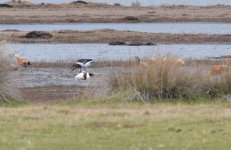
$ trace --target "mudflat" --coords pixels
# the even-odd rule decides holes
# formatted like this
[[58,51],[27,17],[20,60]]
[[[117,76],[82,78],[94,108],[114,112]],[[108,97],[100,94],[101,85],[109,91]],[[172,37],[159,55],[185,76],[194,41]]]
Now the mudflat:
[[60,4],[42,4],[22,3],[20,4],[9,3],[5,4],[0,4],[0,23],[18,24],[33,23],[53,23],[76,22],[190,22],[194,21],[207,22],[231,22],[231,6],[220,5],[212,6],[186,6],[182,5],[178,6],[163,6],[141,7],[130,7],[119,5],[113,5],[93,3],[82,4],[78,3]]

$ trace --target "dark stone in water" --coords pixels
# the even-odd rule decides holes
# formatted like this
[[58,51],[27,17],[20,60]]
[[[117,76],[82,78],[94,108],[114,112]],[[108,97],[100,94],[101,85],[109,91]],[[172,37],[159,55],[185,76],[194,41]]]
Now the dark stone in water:
[[53,37],[53,35],[49,33],[42,31],[32,31],[28,33],[25,35],[25,38],[36,38],[49,39]]
[[112,42],[108,44],[111,45],[121,45],[134,46],[140,46],[144,45],[149,46],[156,46],[156,44],[151,42],[143,43],[138,43],[140,42],[135,43],[131,43],[121,42]]
[[155,46],[156,44],[149,42],[145,43],[131,43],[127,45],[132,46],[144,46],[142,45],[149,46]]
[[0,7],[11,8],[14,6],[7,4],[0,4]]
[[148,42],[144,45],[151,46],[156,46],[157,44],[150,42]]
[[74,1],[70,3],[72,4],[87,4],[89,3],[81,0],[77,0],[79,1]]
[[128,45],[124,42],[112,42],[110,43],[108,44],[110,45]]
[[131,46],[140,46],[145,44],[139,43],[130,43],[126,45]]

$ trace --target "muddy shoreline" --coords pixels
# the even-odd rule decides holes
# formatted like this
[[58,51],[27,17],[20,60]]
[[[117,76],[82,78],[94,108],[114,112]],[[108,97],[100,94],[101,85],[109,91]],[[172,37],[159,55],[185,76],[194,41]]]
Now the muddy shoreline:
[[[220,35],[216,34],[213,35],[209,34],[181,34],[159,33],[149,33],[145,32],[127,31],[120,31],[108,29],[103,29],[101,30],[81,31],[63,30],[47,32],[44,32],[45,36],[41,35],[38,37],[27,37],[29,32],[25,31],[11,30],[7,30],[0,32],[0,41],[6,41],[12,43],[106,43],[108,44],[112,42],[117,42],[140,43],[146,43],[150,42],[155,44],[156,43],[164,43],[168,44],[175,43],[184,43],[188,44],[193,43],[231,43],[231,34]],[[48,34],[49,36],[45,35]]]
[[[91,68],[90,72],[96,73],[93,78],[86,81],[76,81],[72,79],[77,72],[70,72],[70,66],[68,61],[66,64],[54,63],[49,64],[41,62],[33,65],[28,68],[20,68],[15,72],[21,71],[23,76],[15,75],[16,80],[22,82],[25,86],[22,86],[22,84],[19,85],[19,89],[21,96],[25,101],[37,103],[42,102],[46,102],[75,99],[77,100],[86,99],[93,97],[104,96],[110,92],[110,83],[109,81],[110,75],[115,69],[117,66],[117,71],[121,71],[123,72],[134,66],[135,64],[134,60],[127,60],[129,61],[121,62],[116,61],[114,62],[107,62],[109,64],[105,64],[106,62],[99,62]],[[214,64],[222,64],[231,65],[231,58],[228,59],[221,59],[193,60],[185,60],[185,66],[189,69],[198,69],[204,71]],[[64,77],[67,82],[63,83],[63,82],[58,81],[58,83],[52,84],[47,82],[55,78],[61,79],[60,77]],[[46,80],[46,85],[36,83],[45,83]],[[33,86],[26,86],[30,83]],[[58,75],[62,73],[62,74],[59,78]],[[42,72],[45,68],[46,72]],[[100,76],[104,74],[103,78]],[[34,73],[37,69],[37,71],[34,75]],[[68,82],[67,79],[71,79]],[[71,85],[70,81],[72,81]],[[113,67],[114,69],[110,68]],[[59,68],[61,69],[54,69]]]
[[100,4],[95,3],[81,4],[37,4],[25,3],[19,4],[7,3],[7,5],[0,5],[0,23],[5,24],[22,24],[29,23],[27,24],[36,23],[57,23],[92,22],[104,23],[108,22],[231,22],[231,6],[222,5],[208,6],[187,6],[181,5],[163,6],[141,7],[135,7],[129,6]]
[[[223,56],[219,57],[213,57],[206,59],[185,59],[185,64],[186,66],[195,65],[210,65],[223,63],[227,64],[231,64],[231,56]],[[95,62],[96,63],[92,64],[91,68],[111,67],[131,67],[135,65],[136,63],[133,57],[132,59],[126,60],[116,60],[112,61],[100,60],[95,60]],[[47,62],[43,61],[33,62],[33,64],[27,68],[69,68],[69,70],[75,61],[74,59],[73,61],[69,61],[53,62]]]

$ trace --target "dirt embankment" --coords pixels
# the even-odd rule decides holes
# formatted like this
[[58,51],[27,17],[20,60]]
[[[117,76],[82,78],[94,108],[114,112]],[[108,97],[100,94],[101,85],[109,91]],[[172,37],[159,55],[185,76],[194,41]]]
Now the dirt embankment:
[[213,6],[202,7],[198,6],[179,6],[141,7],[127,7],[119,5],[113,5],[90,3],[85,4],[83,3],[57,4],[29,4],[31,3],[15,4],[10,3],[0,5],[0,23],[11,23],[15,24],[36,23],[50,23],[73,22],[164,22],[191,21],[214,22],[231,22],[231,6],[225,6],[221,5]]
[[149,42],[156,43],[231,43],[231,34],[221,35],[199,34],[180,34],[158,33],[148,33],[144,32],[126,31],[119,31],[108,29],[102,29],[104,30],[81,31],[61,30],[57,31],[45,32],[31,32],[12,30],[8,30],[0,32],[0,40],[5,40],[9,42],[24,43],[105,43],[118,42],[141,43],[145,43]]

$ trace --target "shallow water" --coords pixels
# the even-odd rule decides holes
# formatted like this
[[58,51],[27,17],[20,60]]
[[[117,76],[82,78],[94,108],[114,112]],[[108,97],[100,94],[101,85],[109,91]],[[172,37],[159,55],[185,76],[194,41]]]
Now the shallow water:
[[21,30],[26,31],[38,30],[42,31],[63,30],[79,30],[84,31],[88,30],[103,29],[108,28],[106,29],[124,30],[137,31],[142,32],[163,33],[181,33],[196,34],[200,33],[209,34],[231,34],[231,23],[213,23],[193,22],[184,22],[180,23],[73,23],[51,24],[14,24],[10,25],[6,24],[0,24],[0,30],[13,29]]
[[[109,60],[132,59],[137,55],[142,58],[161,55],[165,55],[169,53],[185,58],[205,58],[214,56],[231,55],[231,45],[220,45],[192,44],[188,45],[180,44],[167,45],[147,46],[112,46],[105,44],[7,44],[6,47],[9,51],[9,55],[13,58],[13,53],[18,53],[32,61],[40,61],[44,60],[49,62],[69,59],[74,60],[78,58],[92,58],[96,60],[103,59]],[[17,84],[15,85],[20,88],[40,86],[59,85],[65,85],[69,86],[76,85],[83,87],[100,86],[105,86],[107,83],[108,75],[115,71],[119,71],[124,68],[88,68],[87,71],[95,74],[93,78],[87,81],[78,81],[73,78],[77,73],[77,71],[72,72],[70,68],[28,68],[21,68],[17,71],[12,74],[13,78],[13,82]]]
[[216,44],[173,44],[169,45],[165,44],[160,44],[156,46],[113,46],[106,44],[7,44],[6,47],[9,51],[9,55],[13,56],[14,53],[18,53],[25,57],[29,58],[33,61],[46,61],[53,62],[61,60],[74,60],[78,58],[92,58],[96,60],[104,59],[105,60],[125,60],[133,58],[134,56],[138,56],[142,58],[146,57],[170,54],[176,55],[183,58],[187,58],[202,59],[210,57],[217,57],[227,55],[231,55],[231,45],[221,44],[222,45]]
[[[215,5],[220,4],[227,5],[231,5],[231,1],[229,0],[139,0],[142,6],[159,5],[195,5],[205,6],[208,5]],[[86,0],[84,1],[90,2],[94,2],[107,3],[111,4],[118,3],[129,6],[133,3],[131,2],[135,2],[137,0]],[[41,2],[48,3],[68,3],[74,1],[72,0],[28,0],[29,2],[38,3],[43,3]],[[1,0],[2,3],[9,1],[10,0]]]
[[57,85],[70,85],[68,86],[74,85],[85,86],[83,87],[90,86],[104,86],[108,83],[106,83],[108,75],[116,71],[118,71],[122,68],[115,68],[117,67],[112,68],[108,67],[104,68],[88,68],[87,71],[93,73],[94,77],[86,81],[80,80],[76,80],[74,77],[77,75],[78,71],[73,71],[72,72],[70,68],[23,68],[23,67],[18,70],[12,73],[12,75],[13,83],[17,83],[14,85],[19,88],[32,87],[40,86]]

